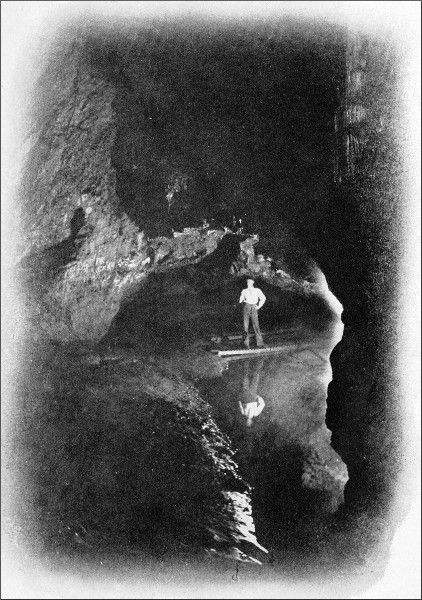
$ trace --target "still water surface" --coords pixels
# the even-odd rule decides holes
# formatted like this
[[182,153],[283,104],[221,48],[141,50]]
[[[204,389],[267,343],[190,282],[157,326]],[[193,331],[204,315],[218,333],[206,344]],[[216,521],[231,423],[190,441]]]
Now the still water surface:
[[343,501],[343,492],[347,477],[347,468],[330,445],[330,433],[325,423],[327,388],[332,376],[329,358],[332,350],[341,338],[344,329],[340,319],[334,319],[321,333],[304,333],[287,346],[284,352],[256,358],[238,358],[227,361],[223,378],[212,386],[204,386],[203,392],[213,407],[216,421],[224,432],[228,434],[236,450],[236,458],[242,475],[252,486],[252,512],[258,541],[266,547],[290,546],[296,541],[302,547],[316,523],[320,523],[336,510]]

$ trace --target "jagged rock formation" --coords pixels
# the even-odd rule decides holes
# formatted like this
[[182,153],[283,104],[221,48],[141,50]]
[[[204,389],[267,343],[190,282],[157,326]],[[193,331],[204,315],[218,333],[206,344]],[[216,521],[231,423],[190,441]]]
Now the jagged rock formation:
[[[277,319],[266,323],[275,327],[281,314],[287,314],[286,322],[295,322],[293,306],[312,323],[331,311],[328,289],[318,271],[298,253],[284,251],[300,239],[319,263],[345,308],[346,336],[335,354],[334,383],[330,386],[328,424],[333,431],[333,444],[346,463],[351,477],[346,489],[346,511],[356,509],[367,526],[368,507],[388,505],[397,471],[397,453],[388,450],[399,445],[397,410],[391,401],[397,389],[386,347],[391,346],[398,239],[391,233],[398,220],[395,149],[390,137],[394,115],[390,104],[395,74],[381,47],[374,48],[375,61],[363,67],[361,42],[348,54],[346,64],[334,57],[345,44],[343,37],[325,38],[304,54],[304,34],[294,33],[283,43],[279,32],[254,36],[254,51],[245,50],[243,33],[233,46],[223,35],[215,52],[200,34],[195,42],[182,31],[169,38],[153,28],[140,33],[134,26],[125,37],[105,29],[94,34],[88,29],[77,35],[65,33],[53,48],[50,62],[38,86],[33,118],[32,147],[23,176],[20,198],[23,227],[20,270],[28,312],[27,337],[64,342],[103,341],[86,360],[118,389],[110,398],[93,384],[65,405],[74,417],[73,402],[94,407],[93,423],[105,405],[114,419],[113,405],[127,395],[138,397],[130,380],[119,387],[118,376],[104,366],[108,344],[134,330],[131,310],[150,316],[154,312],[143,303],[142,291],[153,292],[154,310],[172,305],[171,319],[158,319],[165,344],[174,337],[171,327],[184,321],[196,333],[209,334],[218,321],[227,326],[231,316],[218,311],[208,320],[216,293],[234,302],[241,276],[252,271],[265,286]],[[222,471],[231,461],[229,444],[211,423],[198,417],[204,400],[186,383],[186,362],[177,354],[169,371],[180,360],[183,383],[174,384],[172,375],[153,364],[153,385],[143,371],[136,383],[150,388],[142,397],[146,421],[138,424],[152,434],[155,416],[163,426],[192,417],[192,427],[181,426],[169,443],[180,441],[186,434],[201,458],[205,481],[221,489],[213,509],[222,523],[237,521],[240,492],[231,486],[237,475],[225,480]],[[249,222],[244,231],[259,234],[259,241],[237,236],[232,248],[221,251],[224,229],[235,215]],[[224,547],[239,543],[243,526],[252,535],[248,512],[234,534],[211,526],[212,545],[219,538]],[[57,379],[47,403],[59,425],[52,434],[54,450],[61,424],[61,407],[55,404],[67,387]],[[92,476],[93,496],[101,494],[101,481],[89,469],[77,474],[77,480]],[[234,82],[239,53],[246,57],[250,70]],[[244,100],[252,86],[266,102],[245,106]],[[58,525],[80,535],[86,525],[70,521]],[[201,47],[201,66],[192,70],[194,43]],[[336,183],[332,181],[331,156],[337,138]],[[369,90],[366,99],[361,95],[371,77],[384,85]],[[62,453],[70,453],[80,414]],[[319,467],[312,460],[304,476],[311,481]],[[291,122],[291,138],[272,134]],[[209,424],[210,437],[198,437],[198,427]],[[93,468],[113,480],[114,474],[96,463]],[[337,132],[331,127],[340,98],[344,99],[337,112]],[[188,308],[174,305],[175,299],[183,301],[189,293]],[[292,223],[299,238],[291,236],[284,222]],[[253,125],[238,134],[240,119]],[[318,81],[320,68],[327,74],[322,86]],[[392,69],[383,74],[378,66],[389,63]],[[350,74],[349,82],[342,81],[341,69]],[[368,109],[380,106],[383,114],[375,115]],[[229,65],[227,78],[222,77],[222,65]],[[164,387],[156,396],[157,376]],[[146,340],[136,331],[135,345]],[[326,104],[327,85],[331,91],[331,103]],[[307,95],[311,87],[317,106]],[[151,450],[162,451],[160,440]],[[199,228],[205,218],[212,226]],[[180,52],[172,55],[175,40]],[[170,497],[170,505],[183,512]],[[290,98],[284,91],[293,86]]]
[[121,209],[116,191],[115,171],[112,164],[112,154],[117,128],[116,115],[113,105],[117,91],[91,63],[85,40],[78,38],[55,48],[51,61],[38,84],[38,93],[42,93],[35,108],[31,150],[22,180],[21,205],[25,244],[22,248],[24,256],[20,263],[24,283],[30,286],[25,298],[30,312],[31,336],[40,335],[62,340],[98,340],[105,334],[123,295],[131,284],[140,281],[148,271],[162,263],[196,258],[198,252],[211,252],[215,247],[223,232],[204,232],[204,236],[184,242],[159,237],[150,243],[145,235]]
[[[201,224],[203,219],[230,226],[234,214],[243,216],[251,234],[263,224],[255,209],[265,210],[259,197],[264,192],[256,189],[250,179],[253,167],[240,144],[250,149],[248,137],[232,143],[229,126],[217,125],[222,115],[212,117],[212,129],[206,109],[210,89],[219,86],[222,99],[228,91],[218,74],[209,68],[208,60],[220,62],[222,58],[204,38],[200,70],[196,75],[201,82],[197,92],[201,100],[193,102],[187,89],[180,90],[178,82],[182,74],[170,74],[164,69],[163,58],[173,61],[170,41],[158,52],[154,40],[157,34],[154,29],[129,27],[125,35],[118,35],[106,29],[96,32],[79,24],[62,32],[52,45],[49,61],[37,85],[32,118],[31,148],[23,175],[20,202],[22,217],[22,265],[31,268],[22,275],[31,282],[31,293],[26,296],[32,318],[31,337],[43,332],[56,339],[99,339],[104,335],[124,296],[132,284],[143,280],[144,274],[164,261],[171,265],[170,254],[174,252],[174,262],[214,251],[221,232],[198,240],[197,253],[172,237],[172,230],[181,231],[187,226]],[[190,38],[182,28],[173,41],[187,49],[184,58],[190,65]],[[260,169],[264,153],[255,148],[254,155]],[[263,37],[256,48],[258,55],[266,50]],[[72,234],[72,224],[82,218],[77,235]],[[181,106],[188,116],[188,123],[180,122]],[[194,103],[199,112],[195,115],[191,110]],[[187,79],[193,76],[188,69],[184,75]],[[293,32],[294,43],[300,45]]]
[[[136,228],[132,228],[133,236],[126,237],[115,232],[114,237],[107,242],[102,239],[108,233],[102,233],[103,219],[99,218],[92,232],[75,240],[70,237],[56,245],[26,256],[20,264],[20,272],[26,291],[24,296],[28,312],[28,324],[32,337],[42,337],[64,341],[99,341],[107,332],[113,318],[119,310],[121,300],[132,292],[150,273],[169,270],[182,264],[195,263],[203,256],[213,251],[223,235],[224,231],[197,231],[183,238],[172,239],[161,237],[148,241],[143,233]],[[121,223],[117,215],[110,215],[108,222],[111,229]],[[98,216],[100,209],[91,211]]]

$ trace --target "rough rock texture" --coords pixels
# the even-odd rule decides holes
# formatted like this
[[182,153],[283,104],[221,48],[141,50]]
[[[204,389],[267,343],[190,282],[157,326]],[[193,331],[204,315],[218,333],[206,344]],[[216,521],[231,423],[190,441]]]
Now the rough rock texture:
[[[84,52],[84,43],[79,39],[58,46],[38,85],[38,94],[32,135],[33,145],[23,177],[21,200],[25,238],[23,266],[31,269],[31,297],[34,293],[41,297],[42,306],[36,318],[36,328],[58,339],[98,338],[105,332],[103,323],[112,318],[118,307],[118,302],[109,291],[118,277],[119,260],[129,260],[134,251],[142,256],[144,240],[137,227],[123,214],[118,214],[113,170],[111,164],[111,152],[116,132],[113,107],[114,89],[92,69]],[[71,221],[78,213],[81,217],[78,229],[72,232]]]
[[104,354],[100,357],[69,347],[59,350],[50,345],[33,349],[23,369],[19,391],[22,403],[12,452],[6,454],[7,469],[18,470],[23,487],[15,516],[34,547],[41,545],[49,552],[61,554],[77,550],[87,553],[105,553],[130,548],[136,552],[162,555],[171,552],[199,552],[208,549],[224,555],[236,551],[238,560],[259,560],[266,552],[255,539],[250,503],[250,486],[239,477],[229,440],[219,429],[212,418],[210,408],[186,377],[188,372],[204,377],[215,376],[221,368],[210,355],[204,355],[198,367],[186,354],[171,362],[163,358],[136,357],[135,353]]
[[[344,97],[338,110],[339,160],[335,193],[349,211],[348,220],[344,221],[341,237],[346,246],[337,266],[326,267],[332,273],[333,289],[344,305],[345,334],[341,343],[334,352],[332,358],[334,377],[329,394],[327,424],[333,431],[333,445],[349,466],[350,480],[346,487],[346,497],[356,509],[382,515],[388,521],[393,499],[399,497],[397,484],[402,462],[402,423],[396,346],[400,309],[398,289],[400,279],[399,265],[402,243],[400,223],[403,209],[401,179],[403,165],[400,151],[399,118],[400,70],[397,49],[386,40],[372,40],[363,34],[351,33],[348,37]],[[346,274],[346,264],[355,277]],[[352,223],[360,224],[353,233]]]
[[[191,69],[195,57],[189,36],[167,37],[158,30],[124,37],[101,31],[96,35],[64,36],[57,45],[37,91],[31,150],[21,189],[23,236],[21,270],[29,316],[27,333],[30,338],[46,337],[61,341],[100,340],[110,328],[110,339],[126,322],[126,333],[133,329],[129,311],[142,305],[142,289],[162,291],[163,307],[173,306],[170,282],[182,300],[205,283],[201,302],[194,298],[190,307],[212,306],[217,290],[234,293],[240,275],[254,271],[273,294],[281,316],[285,310],[294,322],[294,307],[312,321],[329,306],[315,272],[299,254],[294,269],[289,269],[289,255],[272,251],[275,246],[296,245],[282,227],[285,220],[293,224],[300,239],[320,265],[345,309],[346,334],[334,357],[334,379],[329,391],[327,424],[333,431],[332,443],[346,463],[350,474],[343,517],[347,525],[374,541],[388,520],[384,513],[371,529],[369,510],[389,507],[398,470],[400,434],[396,404],[397,386],[391,354],[395,328],[399,206],[397,147],[392,141],[395,65],[386,45],[363,46],[373,50],[367,65],[367,107],[380,108],[382,115],[369,111],[367,121],[358,106],[364,101],[345,90],[335,65],[327,70],[331,46],[314,44],[313,50],[303,55],[303,37],[295,35],[277,50],[278,36],[253,38],[259,54],[246,54],[250,66],[242,80],[234,81],[239,53],[244,53],[243,39],[224,41],[215,54],[206,40],[201,47],[201,69]],[[226,217],[241,206],[259,233],[261,246],[245,244],[243,262],[230,255],[226,280],[211,272],[224,231],[211,226],[212,234],[195,228],[184,236],[172,237],[172,224],[181,233],[183,226],[210,216],[205,209],[217,207]],[[255,126],[257,102],[244,113],[244,99],[256,77],[260,83],[259,98],[275,97],[280,128],[290,122],[297,142],[286,152],[284,139],[273,136],[275,117],[264,109],[259,128],[233,138],[239,124],[236,114]],[[349,140],[347,156],[337,162],[336,172],[345,166],[347,175],[331,186],[331,152],[335,137],[330,128],[336,104],[335,89],[345,98],[342,141]],[[318,97],[317,71],[326,68],[325,84],[332,88],[332,104],[326,108],[323,92],[317,108],[307,94],[311,87]],[[183,304],[160,327],[186,322],[187,309]],[[200,312],[188,315],[209,327],[216,325]],[[312,122],[312,139],[302,138],[303,122]],[[202,81],[205,91],[198,96],[189,76]],[[360,42],[346,60],[360,62]],[[183,414],[169,408],[167,424]],[[362,70],[350,63],[341,67],[350,74]],[[284,95],[289,85],[295,85],[296,97]],[[305,64],[306,77],[299,78],[296,70]],[[289,70],[283,67],[287,56],[294,56]],[[94,390],[87,393],[94,406],[98,399]],[[297,271],[300,282],[286,274]],[[145,406],[152,408],[151,398],[145,398]],[[204,446],[201,456],[210,458]],[[278,109],[280,101],[289,112]],[[196,120],[194,108],[202,117]]]
[[110,244],[120,225],[125,229],[127,237],[131,237],[136,231],[128,222],[110,219],[112,207],[116,205],[116,198],[113,192],[113,174],[110,155],[115,136],[115,118],[112,106],[115,93],[113,87],[97,74],[90,65],[84,52],[84,44],[81,39],[71,40],[65,38],[61,44],[57,42],[48,65],[38,83],[36,91],[31,140],[32,146],[22,181],[21,201],[25,230],[25,252],[30,252],[33,248],[44,249],[62,241],[70,234],[70,220],[78,207],[83,207],[87,220],[87,229],[94,231],[96,225],[101,225],[101,244]]
[[[129,222],[126,217],[119,220],[115,215],[109,217],[106,225],[101,217],[96,223],[93,233],[88,235],[86,240],[65,240],[67,257],[69,248],[71,261],[61,260],[61,249],[57,245],[28,256],[21,262],[21,276],[28,291],[25,295],[28,311],[28,325],[31,329],[31,336],[48,338],[60,341],[98,341],[106,334],[114,316],[118,312],[122,298],[131,293],[149,274],[178,267],[185,263],[194,263],[202,256],[213,251],[224,231],[197,231],[182,238],[156,238],[148,242],[144,234],[135,228],[133,239],[115,231],[111,240],[103,240],[108,231],[124,221]],[[91,215],[100,211],[93,209]],[[101,232],[104,225],[105,233]]]
[[[196,239],[188,234],[188,240],[173,238],[172,227],[181,232],[192,220],[224,221],[241,207],[258,204],[244,188],[249,161],[230,138],[230,131],[213,124],[208,132],[209,118],[202,108],[197,123],[192,114],[188,123],[181,122],[179,101],[188,112],[192,104],[178,84],[165,70],[162,62],[172,45],[157,53],[150,31],[128,30],[126,38],[106,29],[96,33],[79,25],[72,31],[63,31],[53,44],[48,64],[38,83],[34,100],[29,157],[23,174],[21,191],[23,280],[32,284],[25,300],[29,305],[31,336],[42,335],[62,340],[99,339],[105,334],[123,296],[153,267],[196,258],[214,250],[222,231]],[[204,103],[208,87],[213,85],[206,57],[212,50],[204,40],[202,71]],[[190,45],[184,31],[174,42]],[[216,71],[213,76],[218,87],[221,83]],[[257,274],[265,269],[263,264],[256,267]],[[182,175],[189,168],[196,174]],[[253,226],[263,226],[259,217]],[[288,271],[288,264],[280,267]]]
[[211,252],[222,235],[221,231],[208,232],[185,240],[157,238],[150,244],[147,237],[120,208],[120,201],[116,194],[116,177],[112,162],[112,153],[116,135],[117,121],[114,105],[116,89],[93,64],[85,38],[65,39],[54,51],[49,64],[39,82],[34,110],[30,152],[22,179],[21,206],[24,244],[20,264],[24,283],[30,285],[26,299],[32,324],[31,336],[42,335],[61,340],[98,340],[105,334],[127,288],[142,279],[147,271],[162,263],[196,258],[198,252]]

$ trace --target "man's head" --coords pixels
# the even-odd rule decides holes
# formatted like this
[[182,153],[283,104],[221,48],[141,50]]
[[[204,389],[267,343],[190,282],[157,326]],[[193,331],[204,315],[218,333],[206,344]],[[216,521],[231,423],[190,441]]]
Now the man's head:
[[254,285],[254,279],[252,278],[247,278],[247,286],[249,287],[253,287]]

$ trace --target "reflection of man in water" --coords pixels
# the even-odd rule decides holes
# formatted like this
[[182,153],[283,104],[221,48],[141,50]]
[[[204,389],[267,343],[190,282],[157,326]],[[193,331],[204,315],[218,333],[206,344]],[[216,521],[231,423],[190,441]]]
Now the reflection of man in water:
[[264,346],[258,318],[258,310],[262,307],[266,300],[266,298],[261,289],[254,287],[254,279],[248,277],[247,282],[247,288],[243,289],[238,303],[243,303],[243,315],[245,336],[244,341],[245,346],[249,349],[249,321],[252,320],[252,324],[255,334],[257,347],[262,347]]
[[251,365],[252,361],[245,361],[243,382],[242,387],[242,400],[238,402],[241,414],[246,417],[246,426],[251,427],[253,418],[259,415],[265,407],[265,403],[262,397],[258,395],[258,387],[260,375],[264,361],[262,358],[254,364],[251,370]]

